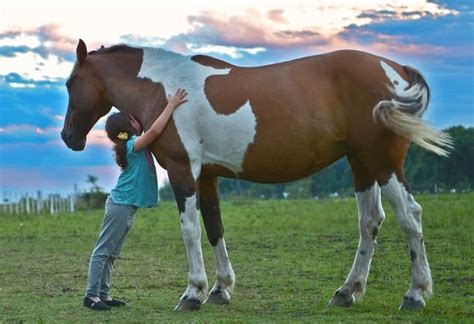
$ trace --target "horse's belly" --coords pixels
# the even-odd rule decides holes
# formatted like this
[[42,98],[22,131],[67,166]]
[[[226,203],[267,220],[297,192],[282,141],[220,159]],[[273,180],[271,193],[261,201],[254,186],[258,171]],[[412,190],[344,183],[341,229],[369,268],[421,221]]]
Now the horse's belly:
[[[208,147],[204,146],[203,155],[203,172],[207,175],[223,176],[233,178],[239,178],[256,182],[271,183],[285,182],[300,179],[313,174],[329,165],[348,153],[346,145],[335,136],[329,136],[322,133],[308,130],[308,132],[299,132],[296,136],[288,133],[285,138],[280,134],[275,132],[273,136],[259,136],[258,126],[254,141],[250,144],[239,142],[236,137],[226,136],[214,138],[214,145]],[[243,157],[243,162],[240,158],[242,155],[239,149],[235,160],[231,153],[233,148],[246,147]],[[227,150],[218,149],[223,147]]]
[[267,147],[254,147],[245,158],[244,168],[242,173],[239,174],[239,178],[257,182],[272,183],[284,182],[296,180],[309,176],[333,163],[346,154],[346,147],[341,143],[335,142],[328,145],[300,145],[293,143],[293,145],[282,145],[277,148],[270,149]]

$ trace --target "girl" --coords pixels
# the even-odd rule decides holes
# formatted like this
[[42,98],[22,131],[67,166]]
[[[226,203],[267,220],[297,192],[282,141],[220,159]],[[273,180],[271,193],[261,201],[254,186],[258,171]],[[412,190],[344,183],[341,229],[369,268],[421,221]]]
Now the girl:
[[84,306],[94,310],[108,310],[112,307],[125,305],[125,302],[111,298],[109,294],[110,282],[114,260],[118,257],[125,240],[132,225],[137,208],[146,208],[156,206],[158,201],[156,173],[150,152],[146,149],[161,133],[175,108],[188,100],[185,100],[187,93],[179,88],[174,96],[168,96],[168,103],[164,110],[149,129],[143,135],[139,136],[142,132],[142,126],[133,116],[122,113],[115,113],[108,118],[106,124],[106,131],[108,136],[115,144],[114,148],[116,161],[122,170],[117,183],[107,200],[105,206],[105,216],[99,238],[92,253],[89,266],[86,295],[83,301]]

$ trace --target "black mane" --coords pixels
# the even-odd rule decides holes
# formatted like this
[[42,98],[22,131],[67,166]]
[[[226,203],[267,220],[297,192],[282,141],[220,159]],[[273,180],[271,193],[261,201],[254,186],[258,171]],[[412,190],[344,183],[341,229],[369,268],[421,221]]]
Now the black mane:
[[114,45],[110,47],[102,47],[99,49],[91,51],[87,54],[91,55],[100,54],[114,53],[118,52],[125,53],[133,53],[138,49],[124,44],[117,44],[119,45]]

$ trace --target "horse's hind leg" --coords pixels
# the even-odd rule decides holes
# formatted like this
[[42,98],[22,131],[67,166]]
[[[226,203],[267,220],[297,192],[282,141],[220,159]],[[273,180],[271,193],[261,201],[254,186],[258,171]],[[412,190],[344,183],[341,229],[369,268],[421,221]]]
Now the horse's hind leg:
[[412,194],[409,192],[408,187],[405,183],[403,171],[397,172],[398,177],[394,174],[385,185],[381,187],[383,196],[390,202],[400,222],[402,230],[405,232],[406,238],[410,252],[411,260],[411,285],[399,309],[413,309],[425,307],[425,302],[422,296],[423,294],[430,298],[432,291],[432,281],[431,274],[427,258],[423,239],[421,218],[422,212],[422,208],[415,200]]
[[349,156],[348,158],[352,169],[354,186],[356,191],[356,195],[358,210],[358,215],[360,236],[359,243],[352,267],[348,276],[344,283],[335,293],[329,303],[331,305],[347,307],[351,306],[355,300],[354,293],[363,296],[364,294],[371,261],[376,242],[376,238],[379,229],[384,219],[384,212],[381,203],[380,187],[374,179],[370,177],[365,166],[354,156]]
[[216,177],[204,178],[201,176],[199,183],[199,195],[200,207],[204,223],[209,241],[213,247],[214,251],[217,269],[216,271],[217,279],[205,303],[218,304],[227,304],[230,300],[230,294],[235,282],[235,275],[228,257],[224,236],[224,230],[221,218],[218,193],[218,185]]

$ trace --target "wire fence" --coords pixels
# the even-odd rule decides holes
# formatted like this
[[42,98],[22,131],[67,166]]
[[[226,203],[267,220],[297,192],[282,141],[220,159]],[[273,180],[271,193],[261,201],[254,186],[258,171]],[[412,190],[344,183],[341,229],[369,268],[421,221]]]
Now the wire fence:
[[40,191],[38,191],[35,196],[29,193],[7,192],[3,192],[0,211],[4,213],[15,214],[19,214],[23,213],[30,214],[35,214],[46,213],[53,214],[69,212],[74,212],[76,204],[76,194],[69,194],[65,196],[58,194],[44,194]]

